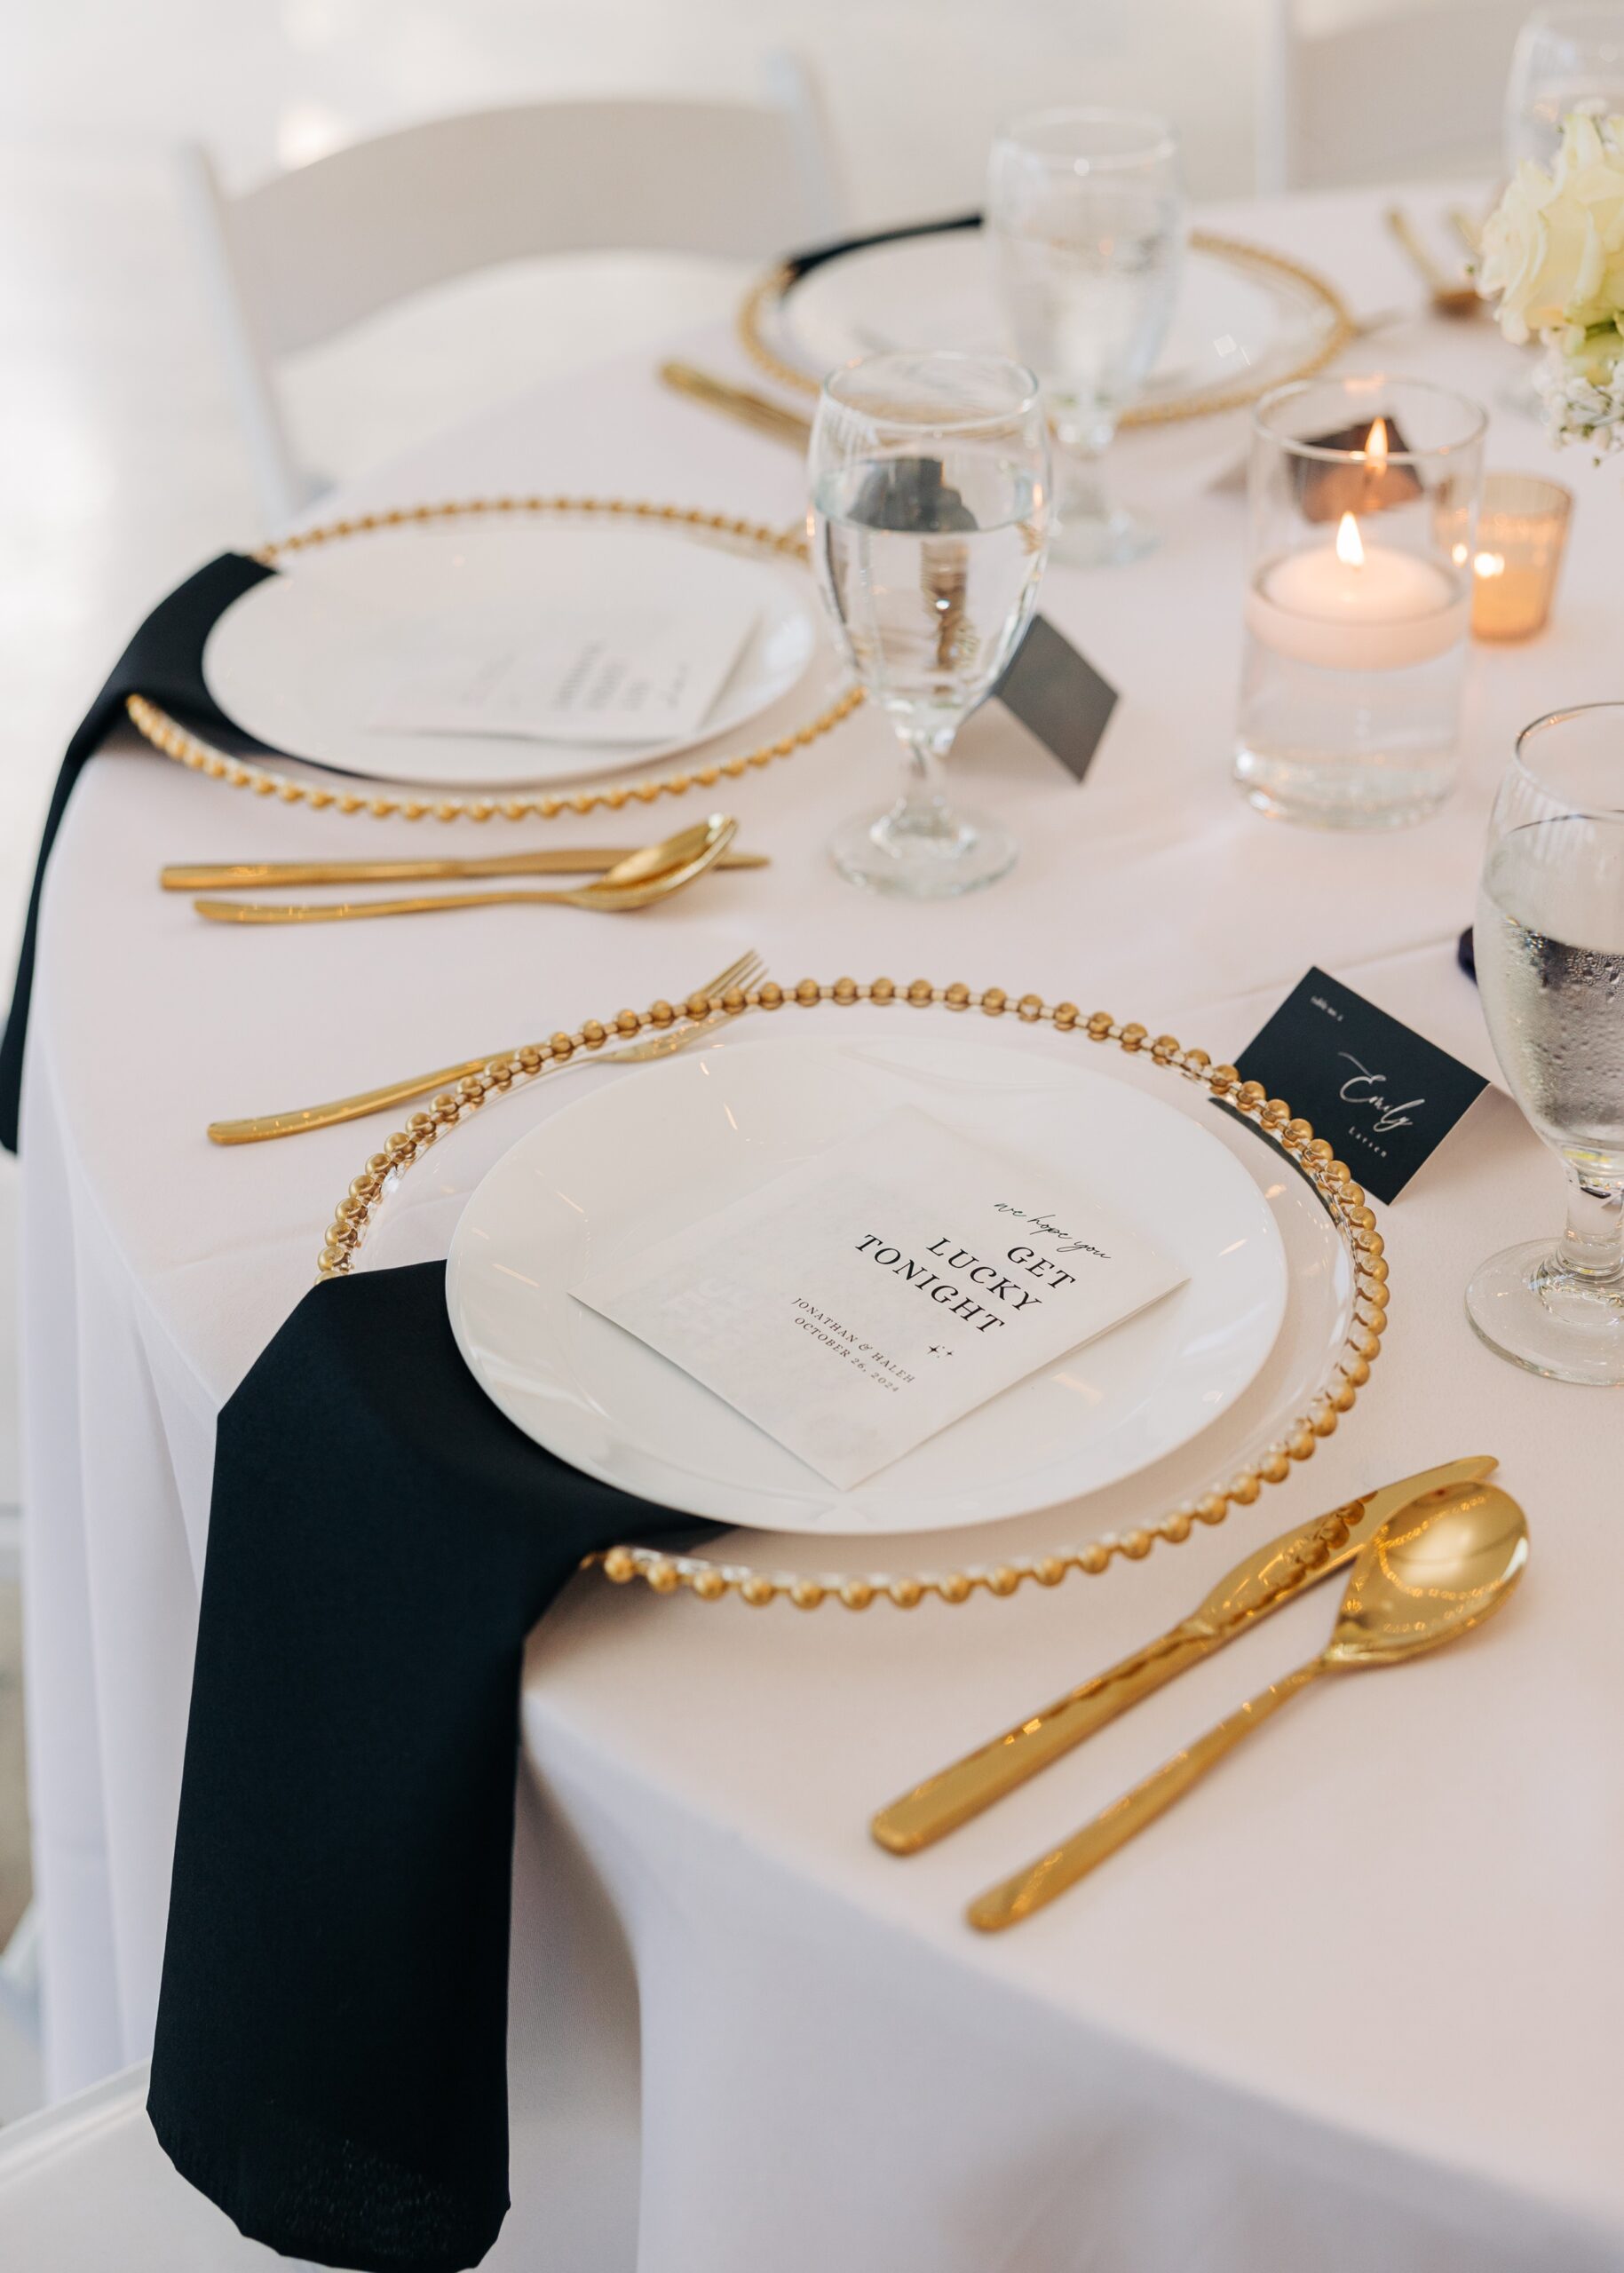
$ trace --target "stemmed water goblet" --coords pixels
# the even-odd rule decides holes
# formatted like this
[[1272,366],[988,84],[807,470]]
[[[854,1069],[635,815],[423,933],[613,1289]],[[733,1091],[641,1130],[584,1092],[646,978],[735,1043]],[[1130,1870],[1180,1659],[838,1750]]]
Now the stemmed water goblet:
[[1558,4],[1538,9],[1524,26],[1517,43],[1507,88],[1504,125],[1505,157],[1509,173],[1525,158],[1549,168],[1559,145],[1563,117],[1578,109],[1624,112],[1624,6],[1620,0],[1558,0]]
[[935,352],[880,354],[839,368],[826,381],[812,438],[809,469],[813,564],[821,597],[844,659],[899,737],[907,756],[903,792],[890,806],[847,822],[830,843],[835,863],[850,880],[879,891],[922,899],[955,895],[996,880],[1016,859],[1015,840],[1000,824],[967,818],[947,802],[941,766],[963,722],[1001,678],[1030,619],[1044,564],[1050,517],[1050,454],[1038,385],[1031,372],[998,356]]
[[1159,117],[1096,108],[1040,111],[1016,119],[995,137],[989,162],[986,221],[998,291],[1018,355],[1038,372],[1060,458],[1055,558],[1081,565],[1132,560],[1153,547],[1157,533],[1106,496],[1098,467],[1122,414],[1140,393],[1164,342],[1177,294],[1186,232],[1179,147],[1171,129]]
[[1562,1157],[1568,1175],[1568,1224],[1560,1239],[1519,1243],[1483,1263],[1467,1288],[1468,1315],[1485,1342],[1527,1368],[1561,1380],[1624,1385],[1624,703],[1601,703],[1550,715],[1522,733],[1493,809],[1474,930],[1476,967],[1489,1032],[1509,1089],[1540,1136]]
[[[1624,111],[1624,0],[1559,0],[1536,10],[1525,24],[1516,43],[1504,101],[1503,145],[1507,174],[1512,176],[1525,159],[1549,170],[1561,145],[1563,119],[1578,109],[1605,113]],[[1504,406],[1539,420],[1544,410],[1528,358],[1517,376],[1500,391]]]

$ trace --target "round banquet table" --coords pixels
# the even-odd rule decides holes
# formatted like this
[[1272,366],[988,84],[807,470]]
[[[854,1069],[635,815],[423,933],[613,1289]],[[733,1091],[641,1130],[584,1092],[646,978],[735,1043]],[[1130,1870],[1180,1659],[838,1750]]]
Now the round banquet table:
[[[1396,1295],[1383,1360],[1350,1422],[1287,1485],[1175,1551],[1002,1601],[803,1616],[578,1580],[531,1648],[512,1976],[513,2214],[490,2261],[697,2273],[1188,2268],[1581,2269],[1624,2264],[1624,2160],[1616,2153],[1624,1818],[1609,1731],[1624,1715],[1618,1399],[1523,1374],[1477,1343],[1461,1292],[1488,1248],[1558,1224],[1560,1168],[1493,1089],[1396,1204],[1380,1210]],[[1236,418],[1126,437],[1120,477],[1168,529],[1150,563],[1107,574],[1051,570],[1042,605],[1122,690],[1118,715],[1081,787],[994,707],[964,733],[962,789],[1011,821],[1024,850],[1010,880],[960,904],[914,908],[866,899],[836,880],[822,851],[829,828],[890,779],[895,747],[874,711],[728,795],[769,871],[715,875],[677,904],[625,923],[545,908],[286,933],[213,930],[154,885],[162,861],[473,849],[400,822],[339,821],[209,785],[138,748],[97,760],[77,789],[49,871],[23,1130],[29,1703],[51,2079],[59,2094],[146,2055],[154,2015],[218,1409],[310,1283],[322,1227],[381,1123],[228,1152],[204,1141],[210,1119],[326,1097],[685,990],[749,945],[780,978],[922,974],[1074,999],[1231,1056],[1314,962],[1492,1075],[1475,989],[1455,965],[1493,788],[1518,726],[1557,704],[1616,695],[1620,477],[1573,456],[1555,469],[1580,497],[1554,627],[1531,645],[1473,653],[1460,793],[1435,820],[1387,836],[1266,825],[1229,783],[1246,543]],[[1061,1834],[1324,1637],[1329,1594],[1297,1603],[935,1850],[900,1865],[867,1838],[874,1805],[1178,1618],[1238,1554],[1355,1491],[1467,1452],[1494,1452],[1535,1535],[1530,1578],[1491,1632],[1390,1677],[1330,1683],[1085,1886],[1010,1936],[977,1937],[962,1920],[967,1897]],[[804,496],[794,455],[664,392],[642,360],[581,373],[348,490],[329,511],[537,488],[669,499],[787,525]],[[1202,217],[1318,265],[1362,313],[1414,299],[1370,195],[1336,194]],[[1347,365],[1430,375],[1495,403],[1517,363],[1489,326],[1413,317],[1358,344]],[[385,1260],[444,1254],[459,1194],[428,1164],[406,1181]],[[1496,406],[1490,463],[1543,468],[1537,429]],[[545,1082],[485,1117],[503,1144],[554,1106]],[[749,379],[741,352],[719,333],[682,351]]]

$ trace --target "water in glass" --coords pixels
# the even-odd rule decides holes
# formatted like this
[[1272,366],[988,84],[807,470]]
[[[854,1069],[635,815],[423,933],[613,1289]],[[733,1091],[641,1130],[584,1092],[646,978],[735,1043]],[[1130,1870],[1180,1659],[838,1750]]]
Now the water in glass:
[[812,550],[821,600],[851,668],[894,729],[907,753],[903,793],[883,812],[860,816],[836,831],[830,851],[843,875],[871,890],[913,897],[940,897],[972,890],[1002,876],[1016,858],[1013,838],[998,823],[969,819],[947,802],[941,767],[961,724],[1002,677],[1030,619],[1044,564],[1050,515],[1049,445],[1038,384],[1032,372],[1002,358],[942,352],[881,354],[837,369],[826,383],[811,443]]
[[815,561],[819,582],[856,670],[887,715],[908,735],[949,738],[1002,673],[1030,615],[1044,560],[1035,484],[1025,469],[987,463],[957,483],[947,480],[939,458],[863,461],[825,475],[814,494]]
[[1495,804],[1473,937],[1485,1016],[1507,1084],[1539,1136],[1563,1158],[1568,1178],[1568,1224],[1559,1241],[1528,1240],[1489,1258],[1467,1288],[1467,1313],[1484,1341],[1525,1367],[1565,1381],[1624,1386],[1624,704],[1596,704],[1551,716],[1525,732]]
[[1477,969],[1490,1036],[1513,1095],[1540,1135],[1570,1160],[1604,1176],[1624,1178],[1624,820],[1571,816],[1525,824],[1493,847],[1485,864],[1474,934]]
[[1177,298],[1184,241],[1184,205],[1177,141],[1161,119],[1095,108],[1040,112],[1015,121],[996,138],[988,167],[987,219],[996,287],[1018,353],[1038,374],[1062,458],[1056,557],[1084,563],[1136,558],[1154,543],[1154,533],[1105,496],[1097,467],[1122,414],[1139,396],[1163,344]]

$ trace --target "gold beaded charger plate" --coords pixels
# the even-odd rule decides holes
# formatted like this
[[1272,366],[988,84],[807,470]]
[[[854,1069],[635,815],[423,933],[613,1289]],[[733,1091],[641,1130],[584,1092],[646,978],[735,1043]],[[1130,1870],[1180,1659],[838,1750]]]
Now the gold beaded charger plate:
[[[161,755],[202,777],[279,802],[337,815],[438,822],[545,821],[625,808],[717,787],[786,761],[828,735],[863,703],[862,688],[845,682],[825,641],[811,668],[818,686],[772,704],[747,748],[713,733],[722,748],[699,747],[679,768],[575,787],[482,788],[471,792],[402,783],[348,786],[329,769],[291,757],[273,763],[223,750],[186,727],[143,693],[130,694],[125,708],[133,726]],[[262,547],[254,558],[274,568],[332,548],[410,529],[467,528],[489,520],[654,526],[776,564],[804,566],[808,551],[804,527],[776,528],[692,507],[615,497],[505,495],[384,509],[313,527]]]
[[[648,1070],[653,1080],[605,1082],[532,1130],[487,1176],[463,1208],[447,1267],[447,1303],[459,1349],[486,1392],[524,1432],[573,1465],[655,1504],[763,1532],[869,1536],[972,1526],[1080,1498],[1145,1466],[1216,1420],[1258,1373],[1279,1329],[1287,1295],[1283,1247],[1263,1196],[1216,1136],[1165,1105],[1082,1067],[959,1030],[947,1034],[796,1034],[746,1039]],[[1024,1165],[1034,1189],[1051,1195],[1076,1179],[1101,1195],[1188,1274],[1183,1285],[1129,1320],[990,1399],[855,1488],[840,1490],[685,1371],[570,1295],[585,1271],[614,1265],[685,1223],[709,1216],[905,1105]]]
[[[419,786],[509,787],[570,780],[650,765],[738,731],[795,690],[824,643],[806,578],[797,566],[641,520],[533,520],[505,516],[458,523],[410,523],[371,532],[366,543],[323,546],[242,593],[211,628],[202,661],[206,686],[222,713],[265,746],[347,774]],[[515,733],[416,732],[390,721],[412,707],[412,691],[436,660],[470,678],[504,649],[520,653],[549,623],[655,623],[677,606],[749,623],[741,648],[701,727],[685,738],[610,743]]]
[[[740,313],[741,337],[753,360],[772,376],[803,392],[815,392],[824,374],[844,362],[883,350],[951,346],[961,350],[1009,352],[1008,332],[997,303],[986,235],[975,217],[900,232],[784,264],[752,285]],[[1191,235],[1176,305],[1163,351],[1125,425],[1168,423],[1244,407],[1274,385],[1316,372],[1355,335],[1352,321],[1338,293],[1315,272],[1265,248],[1199,231]]]
[[[1228,1146],[1269,1207],[1285,1253],[1288,1289],[1284,1324],[1257,1376],[1211,1427],[1121,1483],[1073,1503],[977,1528],[910,1535],[905,1555],[877,1559],[812,1536],[776,1535],[764,1556],[740,1532],[701,1552],[678,1555],[628,1544],[601,1558],[611,1580],[643,1580],[659,1594],[690,1589],[701,1598],[862,1608],[882,1598],[907,1608],[930,1596],[951,1604],[1104,1572],[1163,1543],[1176,1545],[1283,1481],[1343,1422],[1370,1375],[1386,1322],[1388,1267],[1374,1214],[1347,1167],[1290,1107],[1197,1048],[1098,1010],[960,983],[806,979],[787,989],[769,981],[706,1004],[698,997],[592,1019],[499,1059],[412,1116],[364,1162],[338,1206],[317,1263],[322,1277],[443,1255],[463,1201],[507,1148],[531,1095],[543,1103],[549,1073],[620,1037],[668,1027],[682,1014],[749,1018],[746,1033],[820,1009],[863,1034],[907,1028],[950,1033],[968,1018],[996,1018],[1010,1039],[1042,1056],[1082,1054],[1090,1069],[1168,1103]],[[433,1160],[430,1176],[413,1178],[413,1165]],[[658,1080],[664,1067],[629,1078]],[[714,1047],[731,1047],[731,1026]]]

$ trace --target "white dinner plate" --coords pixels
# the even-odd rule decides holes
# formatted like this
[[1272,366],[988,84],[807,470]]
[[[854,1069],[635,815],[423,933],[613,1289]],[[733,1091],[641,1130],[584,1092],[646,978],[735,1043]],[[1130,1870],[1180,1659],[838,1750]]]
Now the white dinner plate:
[[[970,227],[908,236],[827,258],[787,289],[772,320],[770,345],[812,379],[855,357],[896,349],[949,346],[965,351],[1010,352],[1011,342],[996,297],[984,232]],[[1187,249],[1173,320],[1161,354],[1139,400],[1146,407],[1228,396],[1237,386],[1268,384],[1291,374],[1323,339],[1335,318],[1330,303],[1294,273],[1245,256],[1192,245]]]
[[[955,1036],[740,1041],[622,1078],[543,1122],[504,1155],[466,1201],[446,1272],[449,1317],[463,1358],[495,1403],[531,1437],[580,1469],[658,1504],[765,1532],[834,1534],[940,1532],[1045,1509],[1114,1483],[1194,1437],[1239,1398],[1267,1360],[1284,1314],[1288,1279],[1281,1240],[1264,1196],[1224,1142],[1185,1114],[1115,1081],[1034,1052]],[[1190,1274],[1184,1285],[1150,1309],[1005,1391],[854,1489],[838,1491],[714,1393],[568,1293],[580,1276],[743,1195],[905,1103],[1055,1176],[1091,1184]]]
[[[345,772],[412,785],[516,787],[629,771],[736,730],[789,692],[805,672],[818,642],[817,624],[804,571],[633,521],[595,527],[504,519],[396,527],[313,550],[249,590],[217,622],[204,647],[203,675],[210,694],[227,717],[273,748]],[[509,621],[516,608],[655,604],[677,588],[686,600],[742,601],[756,611],[756,624],[698,736],[657,743],[577,744],[529,738],[381,732],[368,723],[392,686],[441,638],[455,638],[459,625],[486,615]]]

